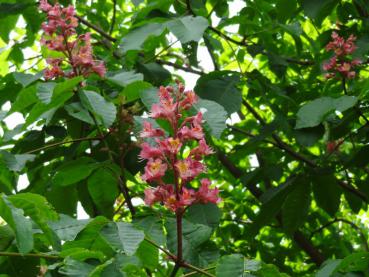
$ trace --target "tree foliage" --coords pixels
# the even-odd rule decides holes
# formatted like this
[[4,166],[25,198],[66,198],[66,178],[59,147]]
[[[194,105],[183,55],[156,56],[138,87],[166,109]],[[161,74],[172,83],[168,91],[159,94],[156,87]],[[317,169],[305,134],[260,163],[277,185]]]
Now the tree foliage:
[[[50,59],[58,59],[65,53],[50,50],[43,41],[42,23],[47,19],[35,0],[0,0],[0,147],[0,272],[2,276],[301,276],[368,276],[369,262],[367,206],[369,202],[369,126],[368,99],[369,5],[363,0],[247,0],[243,1],[207,0],[148,0],[58,1],[62,6],[75,5],[78,22],[77,34],[91,33],[91,39],[83,37],[82,46],[91,43],[94,52],[93,72],[80,71],[69,75],[59,72],[58,78],[49,78]],[[145,164],[138,158],[141,140],[139,134],[153,104],[158,101],[158,87],[175,84],[175,79],[184,82],[196,81],[193,86],[199,100],[192,108],[191,113],[203,112],[205,137],[216,154],[206,157],[207,176],[220,190],[221,204],[197,204],[187,208],[183,216],[183,261],[177,262],[178,238],[176,216],[162,206],[148,207],[142,201],[147,184],[140,178]],[[337,52],[330,42],[341,39],[350,44],[344,53]],[[170,130],[165,121],[149,119],[154,126]],[[88,216],[87,220],[76,217],[83,209]],[[100,61],[105,63],[105,74]]]

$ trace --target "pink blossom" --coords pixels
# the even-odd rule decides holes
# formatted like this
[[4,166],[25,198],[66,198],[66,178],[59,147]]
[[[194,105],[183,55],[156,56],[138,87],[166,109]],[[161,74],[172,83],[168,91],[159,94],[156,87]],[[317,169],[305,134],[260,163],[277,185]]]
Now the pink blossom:
[[208,146],[204,138],[202,138],[201,140],[200,138],[199,144],[198,146],[190,151],[190,156],[192,156],[197,160],[201,160],[203,156],[209,155],[214,153],[212,149]]
[[196,126],[192,128],[188,128],[187,126],[184,126],[179,130],[178,135],[182,140],[194,139],[199,140],[205,137],[204,136],[203,130],[201,126]]
[[179,138],[177,138],[175,139],[171,137],[161,141],[158,140],[158,143],[162,152],[166,154],[177,154],[182,145],[182,144]]
[[187,91],[186,93],[185,91],[185,96],[184,100],[183,100],[179,103],[180,107],[181,107],[186,110],[192,107],[194,103],[198,102],[197,101],[197,97],[196,94],[192,91]]
[[167,164],[165,163],[160,159],[153,159],[149,160],[145,167],[145,172],[141,177],[143,180],[148,182],[155,181],[160,179],[164,176],[167,169]]
[[161,129],[155,128],[155,129],[153,128],[151,123],[147,121],[144,121],[143,124],[143,130],[140,134],[140,137],[143,138],[156,137],[160,137],[165,135],[164,131]]
[[93,66],[92,67],[92,71],[93,71],[101,77],[104,77],[106,73],[106,68],[103,62],[95,62]]
[[175,165],[175,167],[178,173],[180,178],[185,181],[187,181],[191,180],[201,173],[205,171],[205,169],[204,165],[200,162],[191,158],[185,158],[187,159],[177,161]]
[[221,198],[219,196],[219,192],[218,188],[214,188],[214,189],[209,188],[211,183],[209,179],[203,179],[199,182],[201,182],[201,186],[197,192],[196,197],[197,201],[205,204],[211,202],[209,203],[214,203],[216,204],[220,202],[221,200]]
[[45,12],[48,12],[51,8],[52,7],[48,2],[47,0],[40,0],[40,9]]
[[141,145],[141,151],[139,155],[141,159],[148,159],[146,160],[152,159],[159,158],[163,157],[162,151],[158,148],[153,147],[149,144],[145,142],[142,144]]

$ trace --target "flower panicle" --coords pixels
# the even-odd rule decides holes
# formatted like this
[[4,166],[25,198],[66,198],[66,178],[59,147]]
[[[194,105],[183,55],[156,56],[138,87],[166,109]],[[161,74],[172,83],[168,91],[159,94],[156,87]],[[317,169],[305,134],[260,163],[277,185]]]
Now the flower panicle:
[[349,56],[354,53],[357,48],[355,44],[356,38],[354,35],[350,35],[346,40],[335,32],[333,32],[331,36],[332,40],[325,47],[326,51],[333,51],[334,55],[328,62],[323,63],[323,69],[328,72],[325,74],[325,78],[328,79],[340,76],[344,78],[351,79],[356,78],[356,67],[362,63],[359,59],[353,59]]
[[[48,58],[46,61],[49,66],[44,73],[45,80],[49,80],[60,77],[65,77],[70,78],[82,75],[82,76],[86,77],[94,73],[98,74],[101,78],[105,75],[106,69],[103,62],[94,59],[91,43],[91,37],[89,32],[78,36],[75,28],[78,26],[78,19],[77,19],[74,7],[70,5],[64,9],[57,3],[54,5],[49,4],[47,0],[40,0],[39,9],[47,14],[47,21],[42,24],[42,28],[44,33],[41,39],[41,44],[44,45],[49,49],[61,53],[61,57],[55,58]],[[68,71],[64,70],[64,65],[68,64],[73,69]]]
[[[219,197],[219,190],[216,188],[210,188],[210,181],[207,179],[200,180],[201,185],[197,192],[186,186],[199,175],[207,170],[201,160],[214,152],[206,142],[203,131],[203,114],[200,112],[193,116],[185,116],[187,112],[197,101],[197,97],[194,91],[185,91],[184,85],[178,82],[176,88],[170,86],[166,87],[160,87],[158,92],[159,102],[152,105],[149,116],[154,119],[161,119],[169,122],[172,129],[172,135],[167,135],[163,129],[159,128],[154,128],[153,124],[147,121],[143,122],[143,129],[140,135],[141,138],[151,138],[152,144],[144,141],[141,145],[140,159],[147,161],[142,179],[148,183],[157,184],[155,188],[149,188],[145,190],[145,203],[150,206],[159,202],[169,209],[175,212],[182,211],[187,207],[195,203],[218,203],[222,200]],[[174,184],[167,184],[162,180],[168,170],[173,171],[175,180]],[[195,142],[196,146],[191,149],[187,157],[182,158],[181,152],[187,144],[194,145],[190,142]]]

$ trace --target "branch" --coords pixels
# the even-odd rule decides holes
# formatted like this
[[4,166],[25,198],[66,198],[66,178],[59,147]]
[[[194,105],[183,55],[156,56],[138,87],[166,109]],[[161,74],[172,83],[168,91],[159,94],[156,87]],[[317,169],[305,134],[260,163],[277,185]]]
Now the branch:
[[110,28],[109,33],[111,35],[114,29],[115,22],[116,18],[116,13],[117,9],[116,11],[117,0],[113,0],[113,14]]
[[61,257],[53,255],[51,255],[40,253],[31,253],[25,254],[14,252],[0,252],[0,256],[17,257],[30,258],[28,257],[36,258],[53,259],[60,259]]
[[76,16],[79,20],[81,22],[85,25],[96,31],[96,32],[100,34],[104,37],[112,42],[116,42],[117,40],[103,30],[99,27],[91,23],[83,18],[83,17],[76,15]]
[[103,140],[103,137],[83,137],[85,138],[80,138],[72,140],[58,142],[46,145],[42,147],[31,150],[27,152],[25,152],[25,154],[29,154],[44,150],[61,145],[67,144],[70,143],[74,143],[84,141],[90,141],[99,140],[99,141]]
[[337,222],[341,222],[345,223],[349,225],[353,228],[358,231],[364,247],[366,251],[369,251],[369,246],[366,238],[364,233],[362,229],[354,223],[350,221],[343,218],[334,218],[333,220],[328,222],[324,224],[320,227],[312,232],[311,233],[310,238],[311,238],[316,234],[324,230],[324,229]]
[[157,59],[156,58],[156,63],[163,65],[167,65],[183,71],[199,75],[203,75],[204,73],[203,71],[197,70],[190,67],[184,67],[175,63],[168,61]]

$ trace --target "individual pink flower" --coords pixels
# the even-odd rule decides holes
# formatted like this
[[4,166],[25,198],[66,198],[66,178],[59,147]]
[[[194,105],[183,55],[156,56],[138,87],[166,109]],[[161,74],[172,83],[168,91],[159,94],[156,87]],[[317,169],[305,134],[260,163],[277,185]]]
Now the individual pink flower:
[[202,138],[201,140],[200,138],[199,145],[195,148],[194,148],[191,150],[189,155],[193,157],[193,158],[197,160],[201,160],[203,156],[209,155],[214,153],[212,149],[208,146],[204,138]]
[[204,171],[205,171],[205,169],[204,165],[200,162],[191,158],[185,158],[187,159],[177,161],[175,165],[175,167],[178,173],[180,178],[184,181],[186,181],[191,180]]
[[155,181],[160,179],[164,176],[167,169],[167,164],[163,163],[164,162],[160,159],[150,159],[145,167],[145,173],[140,177],[145,181],[149,181],[147,182]]
[[185,98],[179,103],[180,107],[181,107],[186,110],[192,107],[194,103],[196,103],[198,98],[197,98],[196,94],[192,91],[189,91],[185,92]]
[[141,151],[139,155],[141,159],[145,159],[149,160],[150,159],[154,159],[163,157],[163,155],[162,151],[158,148],[152,147],[149,143],[145,142],[142,144],[141,145]]
[[190,128],[186,126],[184,126],[179,130],[178,135],[182,140],[186,140],[193,139],[199,140],[205,137],[204,136],[203,130],[201,126],[197,126]]
[[164,131],[162,129],[154,128],[153,128],[151,123],[147,121],[144,121],[143,124],[143,130],[140,134],[140,137],[143,138],[156,137],[160,137],[165,135]]
[[169,154],[177,154],[179,151],[182,145],[182,144],[179,138],[174,138],[170,137],[162,141],[158,140],[158,143],[162,152],[168,155]]
[[214,189],[209,188],[211,183],[209,179],[203,179],[199,182],[201,182],[201,186],[197,192],[196,197],[197,201],[198,201],[205,204],[211,202],[209,203],[214,203],[216,204],[220,202],[221,200],[221,198],[219,196],[219,192],[218,188],[214,188]]

